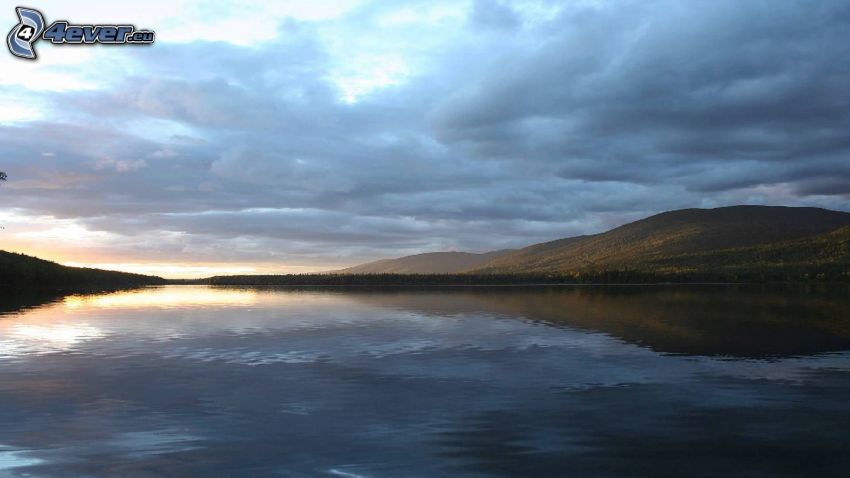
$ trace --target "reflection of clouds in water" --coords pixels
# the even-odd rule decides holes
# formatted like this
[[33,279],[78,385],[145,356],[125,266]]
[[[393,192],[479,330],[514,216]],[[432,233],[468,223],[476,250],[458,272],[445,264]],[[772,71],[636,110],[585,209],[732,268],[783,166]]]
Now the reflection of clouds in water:
[[[32,452],[28,450],[22,450],[0,445],[0,472],[12,470],[19,468],[41,464],[44,460],[37,458],[31,457],[28,455]],[[20,476],[27,476],[25,473]]]
[[82,296],[77,295],[64,298],[65,307],[72,310],[82,308],[105,308],[109,309],[128,308],[148,308],[152,307],[167,308],[208,305],[223,306],[234,305],[241,306],[254,304],[258,298],[255,290],[226,290],[203,287],[173,287],[152,287],[143,289],[105,294]]
[[362,351],[362,352],[374,358],[381,358],[396,355],[419,354],[431,350],[438,350],[446,346],[435,340],[425,339],[414,339],[408,340],[395,341],[387,343],[374,345]]
[[12,327],[11,334],[12,338],[45,342],[50,344],[54,344],[60,347],[67,347],[72,346],[84,340],[89,339],[103,337],[104,335],[98,328],[83,324],[77,325],[63,324],[52,326],[26,325],[23,324]]
[[28,355],[37,355],[60,352],[65,352],[75,349],[87,341],[105,337],[105,333],[100,328],[85,324],[74,324],[64,323],[49,325],[25,324],[15,324],[2,331],[3,337],[0,341],[0,360]]
[[225,363],[246,365],[253,366],[280,363],[296,364],[307,363],[313,363],[321,359],[323,355],[316,352],[294,351],[274,353],[265,353],[260,351],[244,350],[227,350],[208,348],[209,347],[195,349],[184,347],[180,347],[161,356],[167,359],[177,358],[202,362],[213,362],[220,361]]
[[[336,328],[329,324],[324,332],[300,333],[296,330],[278,331],[258,331],[254,334],[238,334],[180,341],[180,347],[164,342],[161,349],[148,351],[166,358],[253,366],[321,363],[358,366],[380,374],[426,377],[437,379],[484,380],[498,386],[509,387],[525,384],[549,385],[572,390],[629,384],[681,382],[700,377],[723,377],[756,380],[806,382],[819,370],[850,370],[850,353],[839,353],[797,358],[734,360],[710,357],[669,356],[601,334],[567,329],[553,329],[516,321],[508,334],[503,319],[470,315],[459,321],[453,318],[443,330],[433,324],[441,318],[423,315],[420,322],[427,323],[427,335],[415,327],[393,323],[391,319],[374,319],[372,333],[357,335],[359,329]],[[213,347],[209,343],[210,338],[218,341]],[[546,370],[546,374],[537,374],[534,370]],[[246,348],[246,339],[252,344]]]
[[[106,453],[119,456],[126,460],[141,460],[163,454],[177,453],[198,449],[201,437],[190,435],[170,429],[125,432],[106,435],[105,440],[85,442],[85,446],[78,445],[67,447],[53,447],[41,449],[21,449],[0,445],[0,476],[5,477],[4,471],[12,471],[17,469],[50,463],[53,466],[61,466],[73,461],[79,461],[89,455],[96,459]],[[20,470],[9,476],[41,476]]]
[[[527,375],[511,379],[510,367],[540,368],[542,361],[576,388],[690,379],[697,375],[776,380],[805,381],[818,369],[848,370],[847,354],[764,360],[726,360],[722,358],[667,356],[601,332],[558,327],[505,314],[482,311],[436,313],[418,309],[404,310],[406,295],[391,296],[393,307],[383,305],[380,296],[267,289],[233,289],[190,286],[170,286],[107,294],[67,297],[63,304],[32,310],[0,325],[0,359],[21,358],[49,353],[73,351],[106,359],[154,354],[162,358],[256,366],[323,362],[356,363],[384,373],[449,378],[482,377],[507,383],[513,380],[535,380]],[[416,295],[410,295],[410,302],[422,301]]]
[[331,475],[339,476],[347,478],[368,478],[367,476],[347,471],[341,470],[337,468],[333,468],[327,471]]
[[[0,325],[0,360],[74,350],[107,359],[154,354],[163,358],[257,366],[325,362],[354,363],[387,373],[448,378],[480,377],[482,372],[495,381],[510,382],[511,377],[490,377],[505,364],[508,369],[523,361],[532,369],[544,361],[577,388],[688,379],[695,374],[756,379],[806,381],[813,369],[828,368],[847,370],[847,356],[837,355],[767,360],[725,360],[721,358],[665,356],[648,349],[599,332],[551,326],[544,323],[484,312],[443,314],[403,309],[404,301],[391,308],[347,294],[177,286],[98,295],[70,297],[61,305],[32,310]],[[531,376],[521,376],[513,380],[534,380]]]
[[128,457],[138,458],[165,452],[172,453],[199,448],[195,445],[201,438],[166,429],[167,430],[152,430],[120,433],[110,438],[109,443],[103,446],[120,449],[122,454]]
[[[345,477],[400,476],[413,468],[425,476],[448,476],[437,467],[446,456],[428,455],[436,431],[441,449],[498,463],[517,444],[520,457],[535,461],[544,451],[562,453],[584,447],[601,456],[616,456],[619,440],[639,450],[650,449],[656,434],[669,436],[658,451],[700,435],[707,427],[690,419],[720,413],[731,424],[759,424],[762,409],[799,409],[798,433],[810,429],[808,403],[830,413],[843,408],[841,392],[823,403],[836,372],[850,371],[850,353],[776,359],[734,359],[663,354],[641,342],[591,327],[556,326],[484,307],[435,310],[416,306],[413,295],[392,294],[393,307],[382,305],[385,295],[365,300],[356,294],[256,290],[252,304],[232,306],[236,301],[205,299],[205,303],[145,307],[137,297],[118,306],[95,301],[49,306],[0,321],[0,344],[18,355],[14,364],[0,360],[0,372],[11,372],[1,385],[0,441],[19,447],[0,451],[0,471],[32,465],[49,476],[82,476],[96,463],[120,474],[150,474],[176,466],[187,466],[184,476],[235,475],[256,464],[258,477],[292,469],[292,476],[335,475]],[[695,444],[693,449],[728,441],[724,436]],[[818,433],[827,428],[834,413],[819,423]],[[41,450],[28,450],[31,443],[47,443]],[[764,432],[773,441],[779,425]],[[169,287],[145,292],[169,295]],[[228,290],[206,289],[212,295]]]
[[850,352],[834,352],[805,357],[796,357],[777,359],[762,359],[734,360],[719,358],[696,357],[688,360],[698,365],[694,368],[694,373],[718,376],[727,376],[746,379],[757,380],[786,381],[790,382],[803,383],[810,379],[813,375],[820,371],[850,372]]
[[280,413],[297,415],[306,416],[311,414],[315,411],[317,407],[308,405],[303,403],[294,403],[292,404],[284,404],[279,411]]

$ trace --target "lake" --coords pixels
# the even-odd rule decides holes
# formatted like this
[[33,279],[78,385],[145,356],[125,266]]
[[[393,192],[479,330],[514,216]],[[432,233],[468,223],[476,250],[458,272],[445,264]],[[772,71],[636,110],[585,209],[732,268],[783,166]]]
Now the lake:
[[61,477],[184,477],[253,476],[318,477],[687,476],[846,476],[850,467],[850,299],[847,287],[661,286],[484,287],[412,289],[296,289],[171,286],[98,294],[65,296],[6,294],[0,304],[0,476]]

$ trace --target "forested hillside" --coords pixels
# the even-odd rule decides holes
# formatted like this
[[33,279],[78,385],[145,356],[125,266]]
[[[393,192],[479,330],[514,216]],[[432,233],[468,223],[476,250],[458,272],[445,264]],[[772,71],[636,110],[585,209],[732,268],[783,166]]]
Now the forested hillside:
[[458,273],[479,267],[500,256],[513,252],[513,250],[502,250],[485,253],[445,252],[424,253],[395,259],[380,260],[341,270],[336,272],[344,274],[439,274]]
[[[676,258],[683,259],[692,255],[781,242],[809,237],[831,232],[850,225],[850,213],[815,208],[770,207],[764,206],[736,206],[714,209],[687,209],[663,213],[616,228],[600,234],[565,239],[531,246],[497,258],[471,272],[482,273],[563,273],[596,272],[606,270],[631,270],[656,271],[659,263],[667,264],[669,270],[676,270]],[[734,258],[750,265],[757,261],[742,252]],[[803,261],[804,251],[796,251],[797,262]],[[713,265],[706,255],[702,270]]]
[[68,267],[52,262],[21,254],[0,251],[0,286],[7,287],[59,287],[102,286],[119,287],[141,285],[164,284],[165,280],[158,277],[97,269]]

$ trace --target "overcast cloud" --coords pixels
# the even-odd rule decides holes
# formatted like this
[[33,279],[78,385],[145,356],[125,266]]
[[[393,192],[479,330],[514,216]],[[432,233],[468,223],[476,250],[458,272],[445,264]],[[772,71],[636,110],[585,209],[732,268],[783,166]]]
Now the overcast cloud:
[[[102,264],[157,263],[243,267],[258,271],[320,270],[381,258],[435,250],[491,250],[598,231],[663,210],[736,204],[813,205],[850,211],[850,3],[842,1],[447,1],[312,2],[244,7],[224,4],[213,13],[196,2],[151,2],[144,7],[99,9],[62,2],[39,5],[49,20],[66,17],[78,22],[128,20],[158,32],[154,47],[57,47],[39,43],[40,62],[33,66],[4,54],[0,62],[0,167],[10,178],[0,189],[0,248],[43,254],[67,262]],[[15,12],[4,13],[11,28]]]

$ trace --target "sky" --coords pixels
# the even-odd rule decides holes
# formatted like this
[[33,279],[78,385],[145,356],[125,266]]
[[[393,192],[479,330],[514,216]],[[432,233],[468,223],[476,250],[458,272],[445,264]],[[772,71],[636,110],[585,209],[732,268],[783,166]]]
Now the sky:
[[[0,187],[0,249],[26,253],[64,263],[180,277],[238,273],[282,273],[330,270],[376,259],[443,250],[481,252],[596,232],[667,210],[740,204],[803,205],[850,211],[850,3],[843,1],[720,0],[432,1],[405,0],[237,2],[180,0],[133,2],[43,1],[27,4],[44,12],[47,22],[63,18],[79,24],[128,22],[157,33],[153,46],[56,46],[39,41],[35,63],[0,53],[0,169],[10,177]],[[18,22],[11,3],[0,16],[9,30]]]

